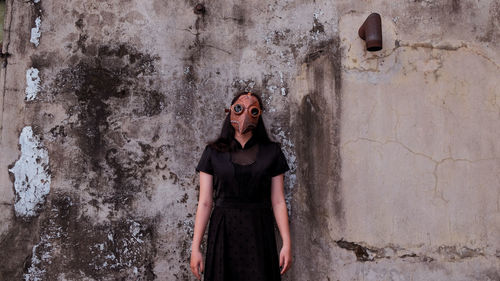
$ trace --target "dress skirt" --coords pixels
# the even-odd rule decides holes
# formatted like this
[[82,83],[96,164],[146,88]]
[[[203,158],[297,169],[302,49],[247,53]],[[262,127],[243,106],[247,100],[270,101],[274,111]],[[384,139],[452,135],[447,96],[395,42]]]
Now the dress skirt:
[[276,240],[275,239],[273,211],[268,202],[257,202],[253,203],[241,202],[225,202],[217,199],[211,215],[208,231],[205,265],[204,281],[274,281],[281,280]]

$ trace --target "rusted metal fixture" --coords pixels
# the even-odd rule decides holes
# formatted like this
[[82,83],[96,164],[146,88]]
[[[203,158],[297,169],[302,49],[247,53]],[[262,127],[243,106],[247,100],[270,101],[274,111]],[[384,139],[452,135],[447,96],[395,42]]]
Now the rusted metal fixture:
[[197,4],[194,9],[194,13],[197,14],[204,14],[206,10],[205,9],[205,8],[203,4]]
[[366,43],[366,47],[368,51],[378,51],[382,49],[382,35],[381,16],[377,13],[371,13],[367,18],[359,29],[358,34]]

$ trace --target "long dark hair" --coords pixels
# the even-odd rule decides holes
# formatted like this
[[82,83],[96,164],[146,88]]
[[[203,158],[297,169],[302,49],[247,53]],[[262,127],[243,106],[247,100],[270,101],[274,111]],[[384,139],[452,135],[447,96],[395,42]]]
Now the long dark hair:
[[[208,145],[213,148],[220,152],[235,151],[237,147],[237,140],[234,139],[235,130],[231,124],[230,119],[230,112],[228,112],[223,123],[221,132],[218,138],[212,141],[208,142]],[[263,119],[262,120],[262,113],[259,117],[257,126],[252,130],[252,134],[256,137],[258,143],[265,143],[276,142],[269,138]],[[236,102],[241,95],[248,94],[248,92],[240,92],[235,95],[231,102],[231,106]],[[259,103],[261,110],[264,111],[263,104],[261,98],[258,94],[252,92],[251,94],[256,97]]]

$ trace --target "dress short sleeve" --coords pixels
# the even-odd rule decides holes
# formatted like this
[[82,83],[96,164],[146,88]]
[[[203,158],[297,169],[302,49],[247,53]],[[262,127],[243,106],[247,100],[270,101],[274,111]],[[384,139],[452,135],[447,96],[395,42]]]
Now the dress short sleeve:
[[273,177],[286,172],[286,171],[290,170],[289,166],[288,166],[286,158],[279,144],[276,144],[276,148],[277,152],[275,154],[275,158],[273,162],[271,173],[270,173],[272,178]]
[[213,175],[215,173],[214,172],[211,160],[211,148],[207,145],[204,150],[198,164],[195,169],[198,172],[202,171],[209,174]]

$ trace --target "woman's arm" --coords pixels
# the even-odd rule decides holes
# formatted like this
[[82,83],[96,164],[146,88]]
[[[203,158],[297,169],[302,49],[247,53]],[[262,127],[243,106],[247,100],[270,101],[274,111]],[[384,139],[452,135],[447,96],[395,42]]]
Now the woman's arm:
[[278,226],[283,243],[282,249],[280,253],[280,266],[282,266],[281,274],[287,271],[291,264],[292,259],[291,256],[291,243],[288,218],[288,213],[286,204],[284,196],[284,174],[281,174],[272,178],[271,193],[271,198],[274,215]]
[[191,268],[196,277],[201,280],[200,272],[204,272],[204,265],[202,259],[201,251],[200,247],[202,238],[205,232],[206,227],[211,213],[213,202],[212,192],[213,188],[213,176],[207,173],[200,171],[200,192],[197,210],[195,220],[193,240],[191,252]]

